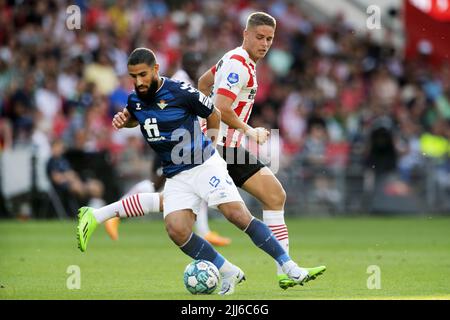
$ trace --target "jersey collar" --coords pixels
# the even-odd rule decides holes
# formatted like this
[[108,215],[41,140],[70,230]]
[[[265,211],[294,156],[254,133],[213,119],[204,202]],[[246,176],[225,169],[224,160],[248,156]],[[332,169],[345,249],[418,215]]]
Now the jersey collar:
[[161,86],[157,89],[155,93],[155,98],[156,96],[161,89],[164,85],[165,83],[166,77],[160,77],[162,81]]
[[246,60],[247,58],[252,65],[253,63],[253,67],[257,66],[256,65],[256,62],[252,60],[252,58],[250,57],[248,52],[241,46],[239,47],[245,54]]

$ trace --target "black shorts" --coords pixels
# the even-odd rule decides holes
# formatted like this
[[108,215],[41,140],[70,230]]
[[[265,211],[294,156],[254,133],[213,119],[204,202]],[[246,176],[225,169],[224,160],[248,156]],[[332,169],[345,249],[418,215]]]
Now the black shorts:
[[227,163],[227,167],[229,174],[237,187],[241,187],[247,180],[265,166],[262,162],[261,162],[253,155],[249,151],[244,148],[240,147],[236,148],[225,147],[217,144],[217,149],[219,153],[222,157]]

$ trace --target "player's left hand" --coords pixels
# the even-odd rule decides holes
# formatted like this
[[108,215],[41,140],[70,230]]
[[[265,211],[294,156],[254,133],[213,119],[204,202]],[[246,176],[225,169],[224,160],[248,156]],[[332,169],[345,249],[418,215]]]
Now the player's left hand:
[[261,127],[256,128],[256,129],[258,133],[258,138],[257,143],[261,145],[267,142],[268,138],[269,138],[270,132],[266,129],[262,127]]
[[130,119],[131,116],[129,112],[125,107],[123,110],[118,112],[114,115],[112,123],[113,127],[117,130],[122,128],[126,126],[126,125]]
[[270,132],[266,129],[262,127],[258,127],[256,128],[252,128],[247,130],[245,134],[255,141],[260,145],[266,143],[270,134]]

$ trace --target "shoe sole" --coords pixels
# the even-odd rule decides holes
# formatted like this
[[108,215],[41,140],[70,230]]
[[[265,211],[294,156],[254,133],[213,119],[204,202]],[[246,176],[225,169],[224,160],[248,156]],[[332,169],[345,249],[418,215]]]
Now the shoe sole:
[[287,279],[285,280],[283,280],[279,282],[279,287],[284,290],[287,290],[288,288],[293,287],[297,285],[298,284],[293,281],[294,280]]
[[[85,252],[86,251],[82,249],[81,244],[81,233],[82,233],[80,229],[80,221],[84,215],[87,211],[87,209],[83,210],[84,209],[79,209],[78,212],[78,220],[77,231],[77,235],[76,233],[77,239],[78,247],[81,252]],[[84,234],[85,236],[85,233]]]
[[295,281],[288,279],[283,280],[287,282],[284,283],[283,282],[279,282],[279,287],[284,290],[286,290],[297,285],[301,285],[302,286],[306,283],[310,281],[314,280],[319,276],[323,274],[326,270],[327,269],[325,269],[321,271],[312,276],[307,276],[302,282],[298,283],[294,282]]
[[243,276],[236,285],[238,285],[245,281],[246,281],[245,273]]
[[308,276],[306,277],[305,280],[300,283],[298,283],[302,286],[306,283],[312,280],[314,280],[319,276],[323,274],[326,270],[327,269],[323,269],[323,270],[315,274],[316,275]]

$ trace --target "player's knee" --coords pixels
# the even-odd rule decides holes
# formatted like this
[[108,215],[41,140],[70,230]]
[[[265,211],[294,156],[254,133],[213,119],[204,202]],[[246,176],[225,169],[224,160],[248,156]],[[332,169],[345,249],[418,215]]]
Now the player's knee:
[[166,230],[169,236],[172,240],[174,242],[179,246],[183,244],[187,241],[189,237],[192,232],[192,230],[186,226],[174,223],[168,222],[166,222]]
[[265,207],[271,210],[282,210],[285,204],[286,198],[286,193],[283,187],[279,185],[279,188],[278,188],[272,192],[267,193],[267,194],[264,200]]
[[246,207],[241,204],[237,205],[233,204],[227,205],[229,204],[224,204],[226,205],[219,206],[219,208],[227,219],[239,228],[243,230],[250,222],[252,217],[250,213],[246,208]]

